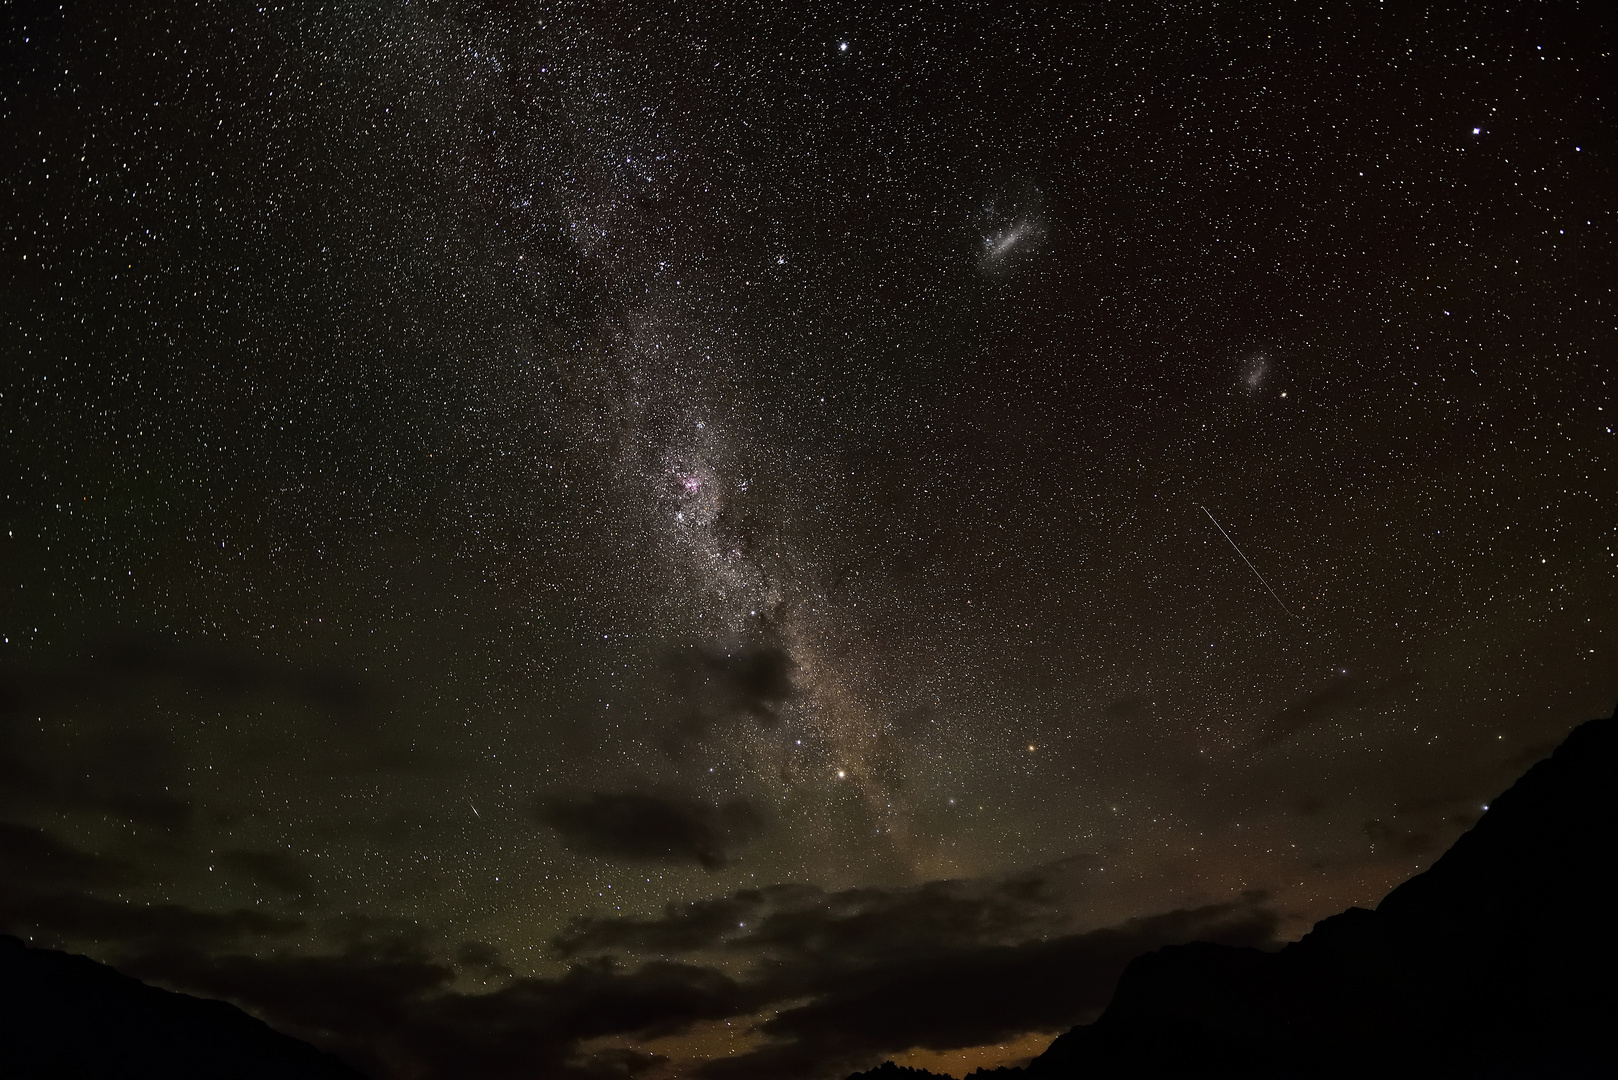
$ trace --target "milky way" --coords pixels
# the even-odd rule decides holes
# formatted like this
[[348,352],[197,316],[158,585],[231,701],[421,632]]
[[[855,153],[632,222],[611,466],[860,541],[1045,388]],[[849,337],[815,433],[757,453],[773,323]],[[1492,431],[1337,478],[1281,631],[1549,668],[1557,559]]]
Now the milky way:
[[166,986],[229,999],[382,1077],[479,1075],[833,1078],[888,1058],[953,1071],[1025,1058],[1100,1007],[1133,952],[1198,937],[1271,944],[1412,874],[1439,853],[1528,762],[1614,698],[1613,269],[1609,26],[1579,12],[1105,9],[1089,14],[623,7],[402,4],[20,14],[4,60],[5,603],[0,605],[0,928],[99,957]]

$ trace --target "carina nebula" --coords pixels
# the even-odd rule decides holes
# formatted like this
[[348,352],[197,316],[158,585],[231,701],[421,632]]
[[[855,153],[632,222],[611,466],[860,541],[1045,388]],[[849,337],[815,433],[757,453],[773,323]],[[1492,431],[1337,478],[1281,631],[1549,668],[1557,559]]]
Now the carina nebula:
[[[1427,866],[1527,764],[1615,699],[1612,142],[1606,15],[1459,4],[1420,12],[1253,7],[960,10],[400,3],[18,11],[4,47],[0,587],[0,931],[87,954],[161,986],[228,1000],[376,1078],[839,1078],[887,1059],[953,1074],[1027,1059],[1102,1007],[1130,955],[1194,938],[1273,947]],[[981,990],[971,1021],[905,1005],[968,982]]]

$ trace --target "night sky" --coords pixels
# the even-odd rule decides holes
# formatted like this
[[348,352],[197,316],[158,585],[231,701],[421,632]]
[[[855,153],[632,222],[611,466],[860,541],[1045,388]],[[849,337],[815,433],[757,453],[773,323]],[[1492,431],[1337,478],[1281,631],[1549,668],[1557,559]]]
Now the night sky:
[[1571,727],[1618,702],[1618,402],[1615,398],[1615,35],[1604,4],[1097,5],[1079,13],[1004,5],[542,4],[453,2],[101,4],[7,4],[0,68],[0,528],[0,928],[187,992],[226,998],[384,1080],[408,1077],[834,1078],[887,1059],[953,1072],[1025,1059],[1104,1005],[1125,960],[1173,941],[1280,942],[1420,871]]

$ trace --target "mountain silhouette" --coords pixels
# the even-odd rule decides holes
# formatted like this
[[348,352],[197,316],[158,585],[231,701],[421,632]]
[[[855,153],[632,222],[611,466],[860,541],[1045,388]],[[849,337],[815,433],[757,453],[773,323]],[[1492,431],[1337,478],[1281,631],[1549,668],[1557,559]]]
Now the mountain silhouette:
[[[1396,887],[1373,911],[1355,907],[1317,923],[1308,935],[1276,952],[1203,943],[1169,947],[1134,959],[1120,978],[1111,1002],[1094,1024],[1073,1028],[1023,1069],[977,1070],[972,1080],[1109,1080],[1126,1077],[1303,1078],[1367,1077],[1590,1078],[1618,1076],[1618,931],[1614,924],[1611,866],[1618,848],[1618,720],[1617,716],[1580,725],[1550,757],[1531,767],[1431,868]],[[934,1074],[888,1064],[849,1080],[926,1080]]]
[[15,937],[0,934],[0,1076],[10,1080],[326,1080],[364,1080],[360,1074],[332,1056],[274,1030],[230,1004],[166,991],[143,983],[85,957],[29,947]]

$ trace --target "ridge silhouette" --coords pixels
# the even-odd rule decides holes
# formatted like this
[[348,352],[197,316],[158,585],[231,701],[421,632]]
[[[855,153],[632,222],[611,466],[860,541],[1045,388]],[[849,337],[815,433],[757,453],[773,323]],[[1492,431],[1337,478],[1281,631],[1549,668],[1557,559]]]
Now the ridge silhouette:
[[[1431,867],[1394,888],[1373,911],[1355,907],[1323,920],[1301,939],[1275,952],[1204,943],[1173,946],[1133,959],[1120,978],[1112,1001],[1094,1023],[1073,1028],[1025,1067],[974,1071],[969,1080],[1109,1080],[1122,1077],[1285,1078],[1390,1077],[1589,1078],[1618,1076],[1618,936],[1613,925],[1611,867],[1618,844],[1618,719],[1617,715],[1578,726],[1551,756],[1533,766]],[[849,1080],[930,1080],[936,1074],[886,1063]]]
[[10,1080],[321,1080],[364,1080],[362,1075],[335,1057],[277,1031],[227,1002],[198,998],[150,986],[86,957],[30,947],[14,936],[0,934],[0,1076]]

